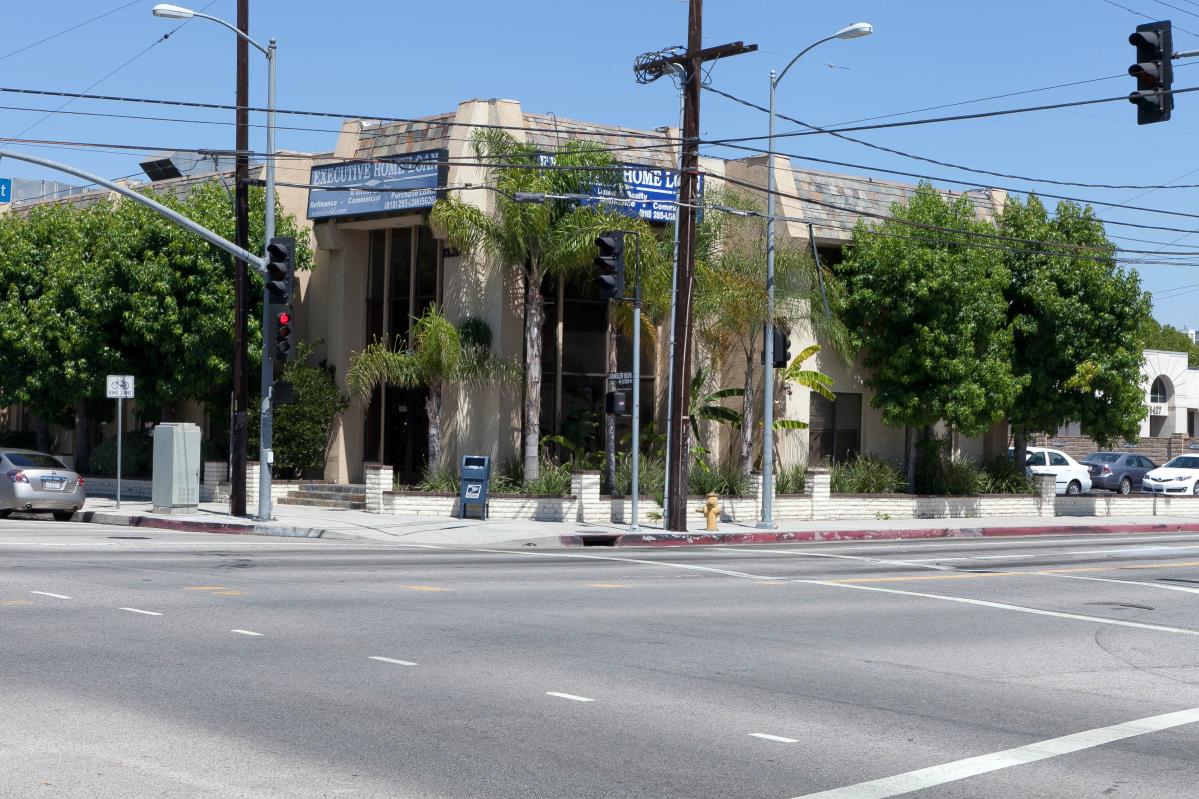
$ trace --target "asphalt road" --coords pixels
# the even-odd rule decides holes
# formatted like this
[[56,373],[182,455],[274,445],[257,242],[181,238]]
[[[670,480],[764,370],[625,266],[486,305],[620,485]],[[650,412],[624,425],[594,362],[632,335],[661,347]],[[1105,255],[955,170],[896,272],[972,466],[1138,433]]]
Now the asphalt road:
[[175,533],[10,519],[0,523],[0,797],[340,797],[602,797],[778,799],[1133,797],[1148,799],[1199,797],[1199,536],[1180,534],[663,549],[457,550]]

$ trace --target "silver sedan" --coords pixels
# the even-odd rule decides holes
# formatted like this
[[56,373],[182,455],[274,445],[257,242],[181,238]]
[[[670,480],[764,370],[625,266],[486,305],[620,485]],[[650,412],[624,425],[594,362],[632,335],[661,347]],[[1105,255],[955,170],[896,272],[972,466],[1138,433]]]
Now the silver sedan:
[[52,512],[55,518],[62,521],[69,520],[75,512],[83,507],[85,499],[84,479],[53,456],[32,450],[7,449],[0,451],[0,518],[8,516],[12,511]]

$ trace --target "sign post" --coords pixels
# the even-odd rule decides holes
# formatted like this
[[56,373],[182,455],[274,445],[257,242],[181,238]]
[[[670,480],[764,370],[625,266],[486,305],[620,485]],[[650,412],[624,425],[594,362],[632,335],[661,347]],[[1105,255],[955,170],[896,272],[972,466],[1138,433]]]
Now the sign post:
[[123,400],[134,398],[134,377],[126,375],[109,375],[106,381],[107,397],[117,399],[117,454],[116,477],[116,508],[120,509],[121,489],[122,457],[123,419]]

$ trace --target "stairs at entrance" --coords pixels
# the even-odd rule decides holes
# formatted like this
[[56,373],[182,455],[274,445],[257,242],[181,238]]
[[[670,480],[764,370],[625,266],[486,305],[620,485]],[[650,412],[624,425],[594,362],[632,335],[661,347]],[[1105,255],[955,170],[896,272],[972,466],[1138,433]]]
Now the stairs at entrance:
[[366,485],[322,483],[301,483],[285,497],[277,500],[277,504],[300,506],[316,507],[332,509],[361,510],[365,509]]

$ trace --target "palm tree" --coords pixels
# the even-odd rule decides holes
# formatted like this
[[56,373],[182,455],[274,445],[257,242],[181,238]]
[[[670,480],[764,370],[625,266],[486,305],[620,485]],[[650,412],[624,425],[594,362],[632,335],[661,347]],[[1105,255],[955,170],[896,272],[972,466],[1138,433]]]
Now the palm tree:
[[453,196],[437,201],[430,218],[452,243],[466,254],[484,254],[500,260],[503,266],[520,269],[523,278],[525,359],[524,370],[523,468],[527,480],[538,478],[542,379],[543,280],[548,274],[562,278],[590,263],[595,254],[594,239],[601,233],[612,229],[648,230],[647,226],[602,207],[585,206],[572,199],[523,204],[515,199],[518,193],[555,196],[590,194],[595,186],[617,187],[620,182],[620,169],[608,154],[592,143],[569,139],[555,154],[555,164],[546,165],[541,148],[517,141],[506,132],[492,129],[476,131],[473,145],[478,158],[487,168],[489,183],[496,191],[496,210],[494,216]]
[[383,384],[406,388],[425,386],[428,390],[425,406],[428,423],[428,469],[435,471],[442,463],[442,411],[445,388],[471,382],[504,381],[513,378],[517,366],[491,356],[478,331],[479,320],[467,320],[460,332],[443,315],[434,304],[414,322],[412,329],[412,350],[392,350],[385,342],[377,341],[351,356],[346,382],[354,393],[365,401],[379,384]]
[[[720,362],[736,354],[734,362],[743,368],[742,388],[726,396],[742,396],[742,404],[738,458],[743,476],[748,478],[753,467],[761,401],[757,391],[763,331],[769,323],[793,330],[802,329],[829,343],[843,357],[848,357],[848,336],[838,318],[811,309],[822,307],[821,291],[837,292],[837,285],[830,276],[822,275],[823,281],[817,279],[818,266],[804,250],[784,240],[776,244],[774,316],[768,318],[765,284],[765,225],[759,220],[737,219],[721,214],[710,223],[710,244],[699,251],[706,256],[698,263],[694,305],[698,335]],[[719,198],[722,204],[753,211],[754,201],[733,192]],[[800,382],[820,373],[798,370],[792,380],[819,391],[825,384],[818,380]],[[775,424],[772,429],[794,429],[794,423]],[[801,362],[815,353],[809,347],[796,361]],[[709,212],[706,216],[717,216],[719,212]]]

